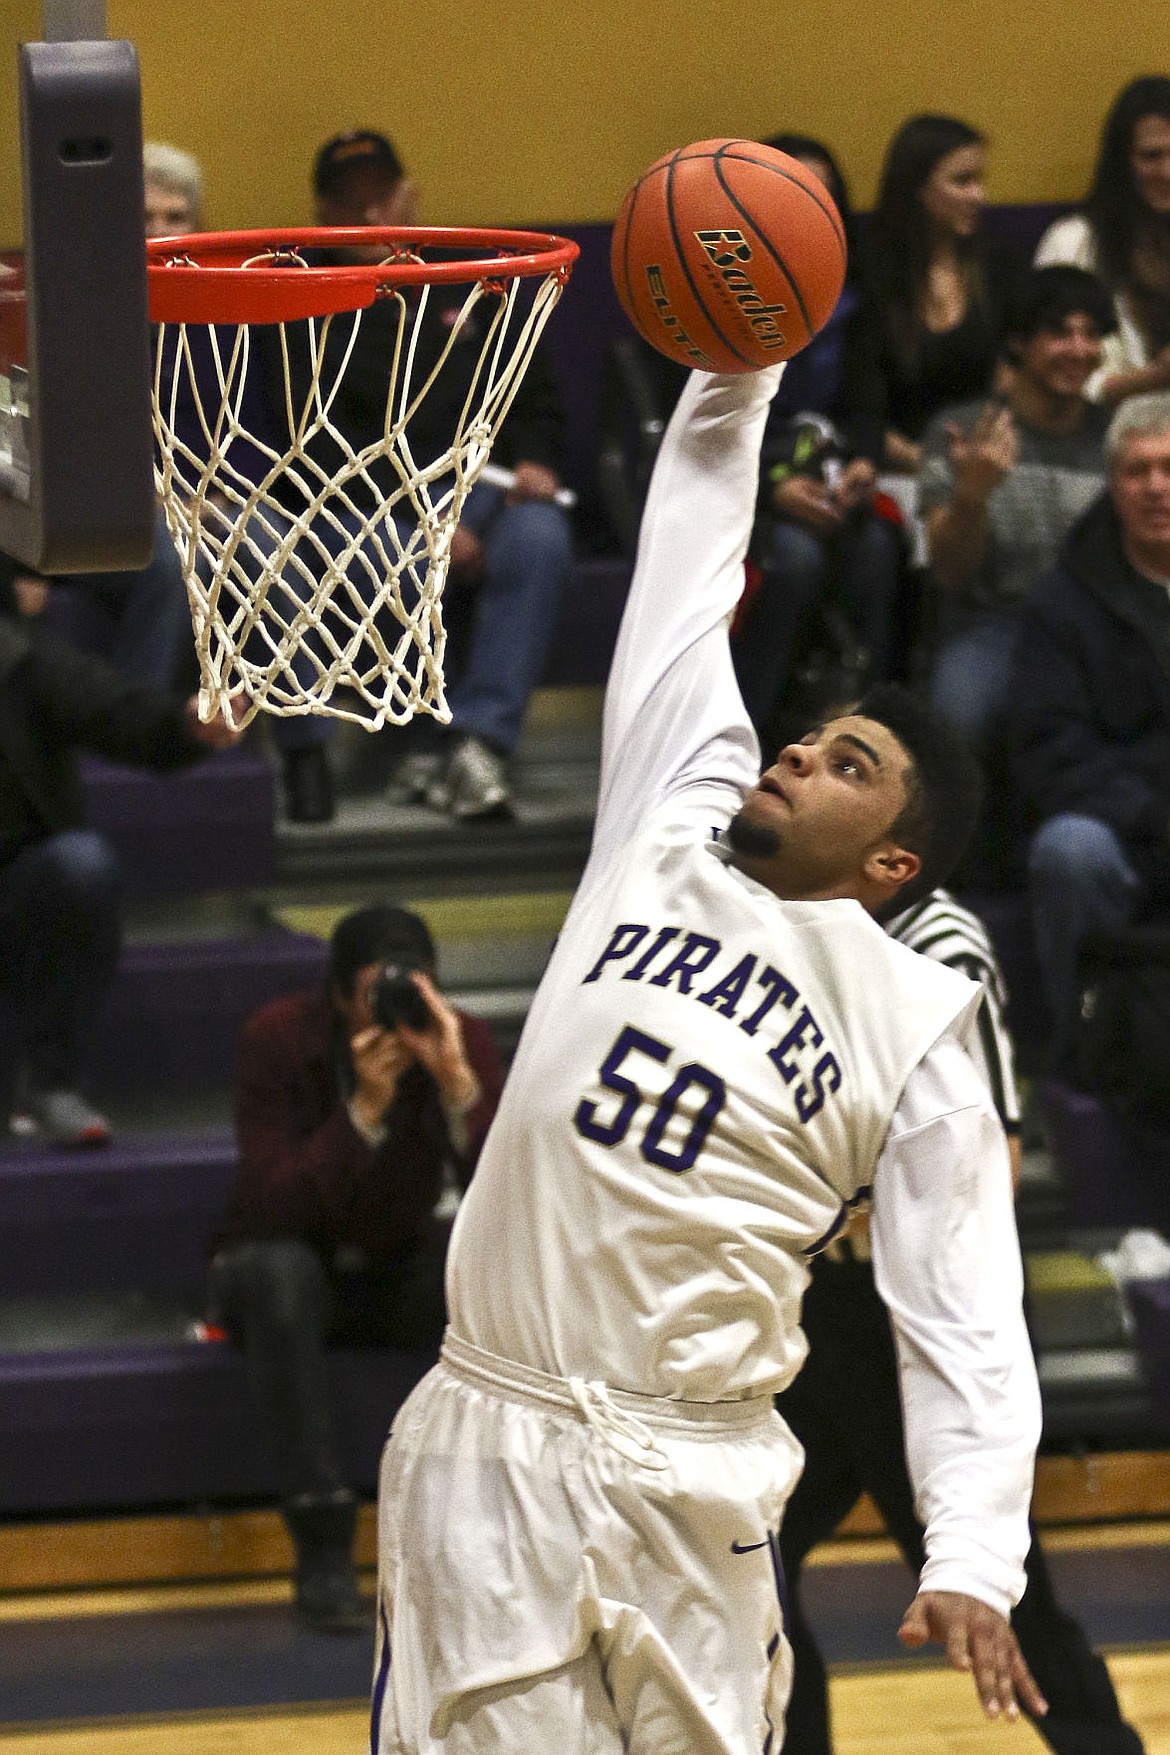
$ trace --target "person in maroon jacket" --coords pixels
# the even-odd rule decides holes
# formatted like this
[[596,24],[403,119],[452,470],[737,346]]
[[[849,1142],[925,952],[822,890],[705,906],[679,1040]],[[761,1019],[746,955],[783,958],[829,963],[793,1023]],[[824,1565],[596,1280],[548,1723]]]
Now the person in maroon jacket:
[[252,1016],[242,1032],[234,1099],[240,1164],[224,1224],[212,1244],[208,1312],[245,1352],[251,1382],[274,1449],[286,1520],[297,1552],[296,1604],[307,1624],[325,1632],[364,1628],[370,1619],[357,1590],[351,1555],[357,1502],[343,1475],[332,1431],[325,1358],[327,1345],[432,1349],[439,1341],[445,1318],[443,1279],[450,1220],[435,1213],[447,1189],[468,1183],[498,1100],[503,1069],[488,1025],[453,1008],[437,988],[435,946],[421,918],[397,907],[376,904],[345,916],[332,934],[328,984],[271,1001]]

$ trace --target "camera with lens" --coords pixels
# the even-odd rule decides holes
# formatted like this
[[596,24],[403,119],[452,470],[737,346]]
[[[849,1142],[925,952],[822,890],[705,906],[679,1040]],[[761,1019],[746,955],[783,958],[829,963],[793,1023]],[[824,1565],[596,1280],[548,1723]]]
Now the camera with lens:
[[419,963],[404,960],[385,964],[371,985],[369,999],[373,1019],[382,1028],[392,1030],[400,1024],[417,1031],[428,1029],[435,1020],[422,994],[411,979],[411,973],[424,967]]

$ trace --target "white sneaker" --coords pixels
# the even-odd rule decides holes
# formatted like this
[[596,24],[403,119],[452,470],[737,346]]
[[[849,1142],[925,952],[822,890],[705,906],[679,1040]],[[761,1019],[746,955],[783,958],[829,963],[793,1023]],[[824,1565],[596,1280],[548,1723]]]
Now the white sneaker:
[[507,784],[505,759],[478,737],[468,736],[462,740],[453,753],[442,777],[428,789],[427,802],[434,808],[446,811],[458,820],[509,818],[513,815],[511,795]]
[[26,1108],[44,1136],[62,1145],[82,1147],[101,1146],[109,1143],[112,1133],[109,1121],[77,1092],[66,1088],[28,1092]]

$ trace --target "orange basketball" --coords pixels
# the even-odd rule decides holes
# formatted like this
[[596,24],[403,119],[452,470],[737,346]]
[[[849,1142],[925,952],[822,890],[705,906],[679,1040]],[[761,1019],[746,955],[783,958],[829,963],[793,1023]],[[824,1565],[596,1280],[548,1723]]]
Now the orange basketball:
[[835,204],[816,176],[796,159],[753,141],[717,138],[690,145],[659,158],[638,180],[623,201],[612,235],[611,270],[623,309],[643,337],[668,357],[709,372],[744,373],[790,357],[807,344],[830,317],[842,290],[846,265],[845,233]]

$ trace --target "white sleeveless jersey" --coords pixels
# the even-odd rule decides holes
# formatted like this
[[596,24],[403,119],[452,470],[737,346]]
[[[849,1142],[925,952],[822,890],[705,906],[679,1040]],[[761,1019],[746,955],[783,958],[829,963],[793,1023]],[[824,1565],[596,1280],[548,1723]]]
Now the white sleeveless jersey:
[[977,997],[974,985],[891,942],[855,902],[783,902],[720,858],[711,841],[759,776],[759,752],[732,674],[725,623],[741,591],[763,420],[778,376],[774,370],[735,380],[694,380],[663,444],[643,520],[637,565],[607,692],[600,803],[590,863],[524,1030],[501,1105],[455,1227],[447,1277],[452,1329],[481,1348],[559,1376],[580,1376],[643,1393],[708,1402],[779,1390],[797,1370],[805,1349],[798,1324],[806,1255],[842,1222],[845,1208],[869,1183],[903,1084],[930,1045]]
[[480,1347],[560,1377],[577,1376],[656,1396],[711,1401],[778,1391],[804,1358],[798,1319],[807,1256],[838,1228],[854,1198],[867,1189],[905,1078],[932,1043],[978,995],[970,982],[891,941],[854,901],[785,902],[719,858],[710,838],[716,796],[700,791],[662,804],[572,910],[529,1017],[496,1121],[459,1216],[449,1281],[452,1327]]

